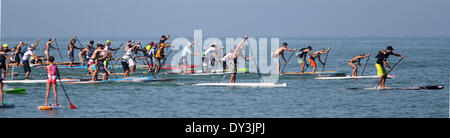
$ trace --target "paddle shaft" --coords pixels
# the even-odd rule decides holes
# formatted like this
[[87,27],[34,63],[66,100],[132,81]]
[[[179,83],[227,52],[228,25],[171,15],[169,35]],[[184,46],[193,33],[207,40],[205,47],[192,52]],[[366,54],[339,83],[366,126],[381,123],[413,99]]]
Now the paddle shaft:
[[328,56],[330,51],[328,50],[325,60],[325,62],[323,66],[323,68],[321,72],[324,72],[327,60]]
[[293,51],[291,55],[289,56],[288,61],[283,67],[281,71],[281,73],[283,73],[285,68],[288,64],[291,58],[294,54],[296,51]]
[[[397,65],[404,59],[402,58],[395,64],[394,65],[391,69],[392,70],[389,70],[386,74],[386,76],[389,75],[389,74],[396,66]],[[377,90],[380,83],[380,82],[378,79],[376,89],[374,90]]]
[[[257,71],[259,76],[263,83],[265,81],[263,80],[261,75],[260,72],[259,68],[257,64],[256,60],[255,60],[254,59],[255,66],[256,64]],[[251,49],[250,43],[249,43],[248,48],[249,46],[249,50],[253,57],[255,57],[255,58],[256,59],[256,57],[254,55]],[[247,42],[249,42],[248,39],[247,38]]]
[[72,109],[75,109],[76,107],[76,106],[72,104],[67,93],[66,92],[66,91],[59,77],[58,78],[58,79],[62,88],[63,88],[63,92],[64,92],[67,99],[70,105],[71,110]]
[[64,62],[63,57],[62,59],[62,55],[60,51],[60,48],[57,42],[56,37],[55,38],[55,43],[58,49],[58,53],[62,62]]
[[[114,68],[115,64],[112,65],[112,70],[115,77],[117,80],[117,74],[116,76],[115,69]],[[123,44],[123,43],[119,46],[118,50],[117,49],[113,54],[114,56],[117,52],[118,51],[121,49],[121,48]],[[113,58],[112,57],[112,59],[113,59]]]
[[364,74],[364,72],[368,62],[370,58],[370,56],[366,58],[369,58],[367,59],[362,72],[361,75],[362,77]]

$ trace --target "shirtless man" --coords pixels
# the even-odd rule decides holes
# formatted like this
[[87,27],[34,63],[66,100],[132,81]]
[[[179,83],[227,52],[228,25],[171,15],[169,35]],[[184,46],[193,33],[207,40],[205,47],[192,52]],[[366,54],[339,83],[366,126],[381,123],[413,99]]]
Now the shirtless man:
[[70,67],[74,66],[73,65],[74,59],[74,49],[82,49],[80,45],[80,48],[75,46],[76,40],[75,41],[76,36],[75,36],[73,37],[72,37],[69,43],[68,48],[68,52],[70,60],[69,68]]
[[285,64],[288,64],[288,62],[285,58],[284,53],[284,51],[295,51],[298,49],[291,49],[287,48],[287,44],[288,45],[285,41],[283,44],[283,45],[274,52],[272,53],[272,57],[275,62],[277,62],[277,70],[279,75],[283,74],[280,71],[281,62],[280,62],[279,58],[280,54],[282,58],[285,62]]

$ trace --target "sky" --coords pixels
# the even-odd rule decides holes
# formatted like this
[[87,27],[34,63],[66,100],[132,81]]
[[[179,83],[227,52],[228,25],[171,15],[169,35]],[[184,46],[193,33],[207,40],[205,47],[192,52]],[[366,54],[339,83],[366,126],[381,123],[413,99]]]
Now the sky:
[[244,34],[271,37],[275,36],[282,37],[446,37],[450,36],[450,0],[157,0],[30,0],[1,0],[1,32],[2,38],[13,38],[56,35],[63,37],[69,37],[75,34],[86,37],[111,37],[115,38],[128,37],[156,37],[166,33],[180,36],[191,37],[194,29],[201,29],[204,35],[220,37],[231,36],[240,36]]

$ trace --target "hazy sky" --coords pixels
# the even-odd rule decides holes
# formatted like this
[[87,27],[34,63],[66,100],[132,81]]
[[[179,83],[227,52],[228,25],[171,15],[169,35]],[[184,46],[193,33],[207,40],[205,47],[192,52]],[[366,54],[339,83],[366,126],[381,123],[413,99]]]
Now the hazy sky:
[[261,0],[161,0],[155,1],[145,0],[17,0],[2,0],[1,9],[2,37],[27,37],[55,35],[62,37],[67,37],[77,33],[85,37],[136,37],[159,36],[164,33],[169,32],[175,35],[182,35],[186,37],[192,37],[194,29],[202,29],[205,36],[239,36],[244,33],[255,36],[304,36],[308,37],[325,36],[337,37],[360,36],[450,36],[450,0],[269,0],[265,1]]

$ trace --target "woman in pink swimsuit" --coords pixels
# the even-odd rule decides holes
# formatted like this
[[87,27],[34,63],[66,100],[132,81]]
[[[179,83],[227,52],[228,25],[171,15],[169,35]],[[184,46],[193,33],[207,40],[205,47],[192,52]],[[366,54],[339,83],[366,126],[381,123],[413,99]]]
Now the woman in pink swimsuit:
[[59,72],[56,65],[55,66],[54,60],[55,60],[53,56],[52,56],[47,60],[50,62],[50,66],[49,64],[46,69],[48,73],[47,85],[46,94],[46,102],[45,106],[48,106],[48,101],[50,90],[51,85],[53,85],[54,100],[55,104],[54,106],[58,106],[57,101],[57,88],[56,81],[60,76],[59,77]]

